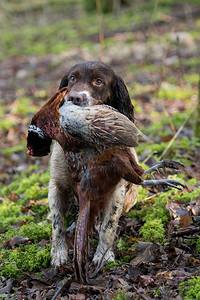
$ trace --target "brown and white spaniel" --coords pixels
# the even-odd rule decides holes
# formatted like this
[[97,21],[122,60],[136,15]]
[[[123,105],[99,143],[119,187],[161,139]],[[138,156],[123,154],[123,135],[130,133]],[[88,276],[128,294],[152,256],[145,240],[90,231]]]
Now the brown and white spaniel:
[[[116,75],[112,68],[100,62],[85,62],[76,65],[71,68],[62,79],[59,88],[60,89],[67,86],[69,90],[68,96],[70,101],[77,105],[84,106],[90,106],[104,104],[111,106],[116,109],[121,113],[125,115],[134,123],[134,109],[127,89],[122,79]],[[51,177],[49,187],[49,202],[52,220],[52,248],[51,252],[52,260],[52,265],[56,267],[66,263],[68,258],[68,248],[66,238],[65,215],[67,211],[73,211],[78,204],[77,197],[73,181],[71,175],[68,170],[67,162],[63,151],[60,145],[56,143],[52,151],[50,166]],[[137,199],[137,186],[127,182],[123,178],[114,188],[110,199],[101,213],[98,224],[99,242],[92,261],[96,264],[103,258],[104,261],[110,260],[114,260],[114,254],[112,251],[112,246],[114,242],[119,219],[123,211],[127,211],[133,206]],[[134,149],[131,150],[137,161],[137,157]]]

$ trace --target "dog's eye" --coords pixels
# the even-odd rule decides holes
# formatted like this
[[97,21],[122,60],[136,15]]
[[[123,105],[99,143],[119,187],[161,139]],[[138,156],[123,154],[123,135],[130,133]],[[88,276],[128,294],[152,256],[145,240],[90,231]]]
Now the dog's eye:
[[97,86],[99,86],[103,85],[103,81],[99,78],[98,78],[94,80],[93,84]]
[[70,77],[70,81],[73,83],[76,81],[76,77],[73,75]]

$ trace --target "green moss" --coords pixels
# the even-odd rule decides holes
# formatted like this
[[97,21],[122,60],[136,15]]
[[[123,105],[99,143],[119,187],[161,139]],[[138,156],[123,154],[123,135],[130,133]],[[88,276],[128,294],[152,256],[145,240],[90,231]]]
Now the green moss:
[[[176,200],[176,201],[180,200],[183,202],[189,202],[197,198],[200,193],[200,187],[193,191],[187,192],[186,191],[182,192],[174,189],[160,194],[154,197],[155,204],[149,203],[148,205],[148,201],[144,205],[145,195],[141,189],[139,189],[139,198],[142,200],[143,204],[140,204],[136,211],[136,207],[126,215],[131,218],[136,217],[143,221],[144,223],[143,227],[141,228],[140,233],[145,241],[161,242],[162,243],[166,240],[164,235],[165,231],[165,225],[169,220],[170,216],[168,211],[165,207],[169,199]],[[181,178],[181,175],[173,175],[168,177],[170,178],[184,183],[184,179]],[[193,178],[188,181],[188,185],[194,186],[198,180]]]
[[[39,196],[42,198],[46,198],[47,196],[47,188],[44,188],[43,185],[48,184],[49,180],[50,180],[50,176],[49,172],[45,172],[33,173],[30,169],[29,172],[25,172],[21,174],[16,176],[14,181],[7,187],[4,188],[2,192],[7,195],[10,191],[12,191],[18,194],[26,193],[25,194],[26,200],[33,199],[35,198],[30,198],[35,195],[37,200]],[[28,174],[31,173],[33,174]]]
[[34,221],[34,217],[30,215],[24,215],[20,216],[10,216],[0,220],[0,233],[2,233],[6,232],[6,237],[8,237],[8,238],[14,235],[14,234],[9,235],[9,229],[10,227],[18,222],[22,222],[20,223],[26,222],[30,222]]
[[200,237],[198,237],[196,243],[196,251],[199,255],[200,253]]
[[[165,235],[164,237],[165,229],[165,225],[169,220],[170,216],[168,211],[165,207],[169,198],[172,198],[172,194],[176,193],[175,194],[174,197],[180,193],[182,195],[179,191],[171,190],[168,191],[163,193],[161,193],[153,198],[155,202],[154,204],[146,202],[146,204],[141,204],[136,211],[136,207],[128,213],[127,212],[127,216],[131,218],[136,217],[143,221],[144,223],[143,227],[141,228],[140,233],[145,241],[161,242],[162,244],[165,240]],[[140,188],[139,193],[139,197],[143,203],[145,199],[143,195],[141,198],[141,194],[142,190]],[[171,178],[175,179],[174,176]]]
[[44,247],[42,248],[36,244],[31,244],[33,245],[21,245],[13,250],[1,250],[0,253],[0,271],[1,275],[7,278],[20,278],[22,275],[22,271],[30,271],[34,272],[38,271],[42,268],[46,268],[49,266],[50,262],[50,248],[51,248],[50,244],[48,244]]
[[180,293],[184,298],[184,300],[199,300],[200,298],[200,277],[190,277],[192,278],[184,282],[180,283],[179,288],[180,286]]
[[[143,133],[147,135],[152,134],[150,135],[161,136],[161,137],[169,134],[173,134],[170,127],[166,129],[166,125],[170,126],[169,122],[169,118],[160,115],[160,116],[156,114],[155,117],[160,119],[158,121],[154,122],[149,126],[145,126],[147,127],[143,129]],[[174,126],[178,128],[181,126],[191,112],[191,110],[188,110],[183,112],[174,114],[175,115],[171,115],[171,120]],[[167,132],[165,133],[167,134],[163,134],[163,131]]]
[[191,94],[195,94],[193,93],[195,92],[188,88],[184,88],[184,89],[178,86],[174,86],[174,85],[169,84],[167,85],[163,85],[159,91],[158,94],[158,98],[169,99],[177,99],[182,100],[187,99],[191,97]]
[[161,292],[158,288],[158,290],[153,290],[152,293],[154,296],[161,297]]
[[[143,188],[144,187],[139,186],[138,189],[138,198],[137,202],[139,202],[144,201],[147,197],[149,193],[149,191],[148,190]],[[140,164],[141,166],[145,168],[146,169],[148,169],[143,166],[145,165]]]
[[124,255],[126,256],[122,256],[124,257],[120,260],[123,262],[129,263],[132,259],[133,258],[129,255]]
[[8,130],[15,124],[15,120],[8,119],[4,118],[3,117],[0,121],[0,130]]
[[22,141],[22,142],[19,143],[21,144],[15,145],[15,146],[4,149],[1,150],[2,153],[6,155],[11,155],[13,153],[22,152],[20,151],[25,151],[26,147],[26,142]]
[[[192,69],[190,70],[196,70],[197,66],[199,66],[199,58],[197,57],[193,57],[191,58],[186,59],[188,60],[184,60],[184,65],[190,68]],[[178,64],[177,66],[179,67]]]
[[35,183],[34,185],[29,188],[27,188],[24,194],[25,199],[28,200],[32,200],[32,199],[36,200],[40,199],[47,198],[48,194],[48,187],[40,187],[38,183]]
[[161,205],[156,205],[156,204],[148,207],[145,216],[143,217],[143,221],[148,222],[155,218],[158,219],[164,224],[168,221],[169,221],[169,212]]
[[117,266],[118,265],[118,261],[116,260],[114,261],[108,261],[106,265],[106,270],[110,270]]
[[[134,209],[127,213],[128,217],[132,218],[136,217],[144,221],[148,221],[154,219],[154,218],[158,218],[164,223],[166,223],[169,219],[169,214],[165,207],[166,204],[172,191],[170,189],[170,191],[162,193],[155,197],[155,202],[152,206],[152,203],[149,204],[147,199],[145,206],[144,204],[139,211]],[[139,199],[140,201],[144,201],[147,196],[149,192],[145,189],[140,187],[139,190]]]
[[[168,143],[166,142],[162,142],[158,144],[154,143],[155,144],[148,144],[148,148],[151,152],[152,154],[155,153],[155,156],[158,156],[165,150]],[[143,153],[144,150],[147,149],[147,143],[140,143],[138,147],[137,148],[137,152],[139,153]],[[170,149],[171,150],[173,150],[175,146],[175,145],[174,143]]]
[[21,210],[18,204],[10,201],[8,200],[4,200],[1,204],[0,215],[0,219],[7,218],[11,216],[13,217],[18,216],[21,212]]
[[[34,221],[35,217],[31,215],[22,215],[21,207],[25,206],[28,200],[35,200],[39,199],[40,201],[35,203],[31,203],[31,210],[37,213],[36,219],[38,215],[42,217],[49,212],[47,201],[48,187],[43,185],[48,184],[50,177],[48,172],[33,173],[33,170],[35,170],[38,168],[34,166],[27,170],[21,174],[15,175],[14,180],[10,185],[1,188],[1,194],[5,195],[5,199],[0,205],[0,233],[6,232],[10,227],[19,221],[22,222],[29,222]],[[16,203],[9,200],[9,192],[17,194],[19,198]]]
[[189,83],[193,85],[197,85],[199,80],[199,74],[188,74],[183,76],[183,80],[187,82],[185,83]]
[[128,245],[126,243],[121,237],[117,242],[117,246],[119,250],[126,250]]
[[11,225],[15,224],[18,221],[25,221],[30,220],[28,221],[33,221],[33,216],[30,216],[26,215],[20,216],[21,212],[22,213],[20,205],[17,204],[19,203],[15,203],[8,200],[4,200],[0,205],[0,233],[2,233],[9,229]]
[[[174,191],[174,195],[171,196],[171,199],[176,200],[180,200],[184,203],[187,203],[191,201],[196,199],[199,195],[200,193],[200,187],[196,188],[192,191],[188,191],[180,192]],[[197,182],[196,178],[192,178],[192,179],[187,181],[186,184],[189,186],[195,186],[196,182]],[[174,174],[173,179],[178,180],[184,183],[184,182],[180,177],[180,176],[175,175]]]
[[159,219],[153,219],[155,220],[150,220],[146,222],[143,226],[140,231],[140,235],[141,234],[145,241],[158,242],[163,243],[165,242],[164,235],[165,230],[161,220]]
[[130,211],[126,214],[127,217],[132,218],[139,218],[137,219],[142,220],[145,215],[145,211],[142,209],[140,210],[139,208],[138,210],[134,209]]
[[106,38],[104,41],[104,46],[105,48],[109,48],[111,46],[116,45],[117,42],[116,39],[112,38]]
[[15,262],[7,262],[7,263],[2,259],[1,258],[1,254],[0,256],[0,260],[1,264],[0,268],[1,276],[4,276],[6,278],[20,278],[22,274],[21,273],[20,268],[18,268]]
[[[32,222],[23,225],[21,227],[8,229],[5,235],[1,238],[1,242],[5,243],[7,239],[10,239],[15,236],[18,235],[29,238],[30,241],[36,244],[25,245],[21,245],[13,250],[0,249],[0,271],[1,275],[7,278],[20,278],[22,275],[22,271],[38,271],[49,266],[50,258],[50,245],[48,244],[44,247],[37,245],[42,240],[49,240],[51,233],[51,224],[44,222],[40,224],[36,224]],[[33,222],[34,216],[23,216],[27,218],[31,217]],[[18,217],[18,220],[22,217]],[[8,218],[4,219],[7,220]]]
[[37,202],[33,205],[32,204],[31,210],[36,213],[41,217],[45,216],[46,218],[46,216],[49,212],[49,206],[47,202],[48,199],[43,199],[39,201],[35,201]]
[[119,289],[116,294],[117,295],[112,298],[114,300],[127,300],[131,298],[127,296],[126,293],[125,289]]
[[39,108],[33,105],[31,105],[31,101],[32,102],[30,98],[25,97],[21,97],[19,101],[18,100],[18,104],[15,108],[13,112],[16,113],[25,115],[29,115],[28,114],[37,112],[38,109]]
[[18,234],[24,237],[26,237],[32,240],[36,243],[43,239],[47,240],[50,238],[51,232],[51,224],[47,224],[44,222],[39,225],[34,223],[26,224],[20,227],[18,231]]
[[3,107],[0,107],[0,117],[2,117],[5,113],[5,111]]

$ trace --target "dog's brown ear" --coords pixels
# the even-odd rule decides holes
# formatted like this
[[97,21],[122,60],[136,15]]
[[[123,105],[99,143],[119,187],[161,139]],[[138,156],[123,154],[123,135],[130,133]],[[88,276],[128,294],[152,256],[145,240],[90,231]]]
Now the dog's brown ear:
[[68,74],[69,73],[65,74],[63,78],[62,78],[60,83],[59,90],[64,87],[67,87],[68,85]]
[[120,77],[116,76],[115,77],[113,80],[111,88],[112,89],[111,94],[112,92],[111,101],[111,106],[112,106],[118,110],[121,113],[127,116],[130,120],[134,122],[134,108],[131,102],[131,100],[128,91],[124,82]]

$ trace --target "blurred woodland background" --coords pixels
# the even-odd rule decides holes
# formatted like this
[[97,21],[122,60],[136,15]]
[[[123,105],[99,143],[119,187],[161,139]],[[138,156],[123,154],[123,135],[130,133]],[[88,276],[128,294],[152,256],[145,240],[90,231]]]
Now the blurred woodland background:
[[[1,0],[0,5],[0,204],[0,299],[51,299],[64,278],[68,278],[72,272],[72,260],[67,267],[58,272],[50,268],[50,247],[51,223],[46,219],[49,213],[47,196],[49,176],[48,157],[36,158],[26,156],[26,144],[27,130],[32,116],[57,89],[60,81],[68,68],[77,63],[87,60],[100,60],[112,66],[118,75],[122,77],[127,86],[135,108],[136,123],[142,134],[137,152],[142,166],[146,168],[158,160],[168,157],[183,162],[187,167],[183,173],[169,175],[188,184],[189,189],[182,192],[171,190],[166,192],[140,189],[138,204],[126,216],[122,217],[115,247],[116,262],[108,265],[102,272],[97,286],[84,288],[75,283],[63,290],[56,299],[70,299],[200,299],[200,240],[199,236],[200,220],[200,85],[199,77],[200,65],[200,0],[30,0]],[[66,219],[66,228],[74,221],[75,217],[70,211]],[[94,251],[97,242],[94,237],[91,252]],[[72,238],[74,232],[68,231],[69,242]],[[141,243],[148,249],[150,255],[141,247]]]

